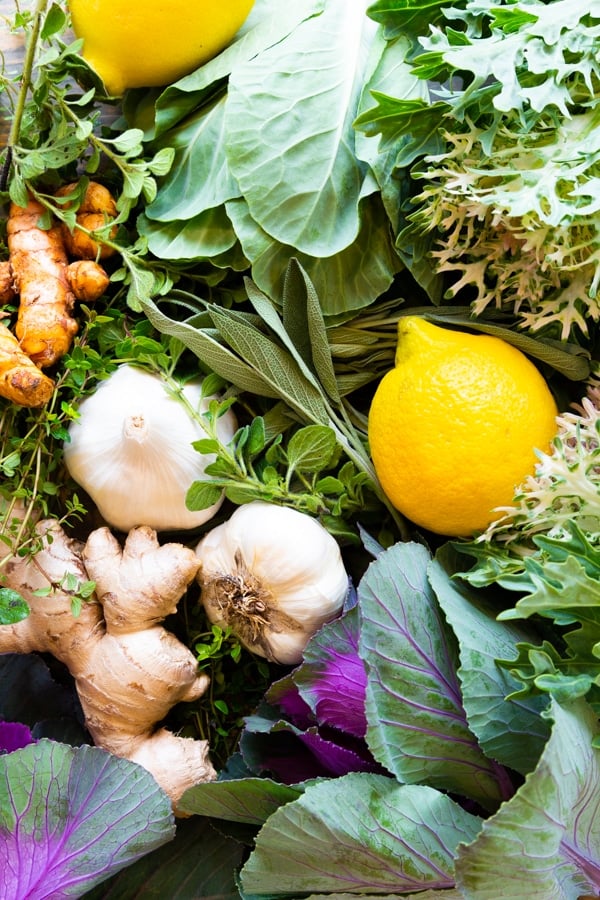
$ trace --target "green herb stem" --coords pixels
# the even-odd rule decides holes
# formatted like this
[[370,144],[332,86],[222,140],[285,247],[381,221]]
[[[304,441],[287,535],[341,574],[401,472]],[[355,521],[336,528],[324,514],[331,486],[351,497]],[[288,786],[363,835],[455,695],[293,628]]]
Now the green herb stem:
[[33,15],[33,24],[26,44],[20,88],[18,94],[14,113],[9,134],[8,143],[9,150],[17,144],[20,135],[21,125],[27,98],[31,83],[31,78],[37,45],[41,28],[41,22],[47,6],[47,0],[38,0]]

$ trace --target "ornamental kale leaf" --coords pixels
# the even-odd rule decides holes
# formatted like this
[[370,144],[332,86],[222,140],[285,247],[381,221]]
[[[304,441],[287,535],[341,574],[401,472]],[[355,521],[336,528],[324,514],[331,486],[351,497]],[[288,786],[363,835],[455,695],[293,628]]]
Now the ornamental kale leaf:
[[[418,157],[412,171],[419,185],[414,212],[408,212],[396,239],[399,247],[428,235],[438,272],[450,275],[447,297],[454,298],[466,289],[476,315],[495,307],[514,312],[523,328],[565,340],[570,336],[585,342],[589,334],[589,322],[600,318],[598,295],[600,272],[600,67],[597,49],[600,32],[600,8],[580,0],[497,2],[493,0],[469,0],[444,9],[444,22],[437,7],[431,13],[435,24],[417,31],[411,61],[414,73],[429,83],[433,102],[374,95],[378,105],[360,116],[355,124],[370,134],[381,133],[385,150],[396,141],[398,171]],[[381,14],[391,34],[395,18],[405,21],[404,3],[391,2]]]

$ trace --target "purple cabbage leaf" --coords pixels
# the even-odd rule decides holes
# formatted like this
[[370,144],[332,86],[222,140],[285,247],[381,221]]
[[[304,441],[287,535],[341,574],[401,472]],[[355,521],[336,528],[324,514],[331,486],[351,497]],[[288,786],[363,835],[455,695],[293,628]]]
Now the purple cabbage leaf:
[[303,662],[290,673],[272,684],[258,710],[246,719],[240,742],[240,750],[248,768],[256,774],[268,774],[287,784],[293,784],[317,777],[333,777],[356,771],[384,771],[371,754],[364,740],[367,725],[365,713],[366,671],[358,653],[359,611],[354,605],[335,620],[323,626],[310,640],[305,650]]
[[427,785],[470,799],[491,812],[514,791],[507,771],[485,755],[468,723],[457,672],[459,665],[457,640],[445,620],[428,579],[431,554],[422,544],[408,542],[393,545],[370,564],[358,587],[359,605],[361,614],[360,651],[368,672],[366,708],[368,721],[367,741],[375,758],[402,782]]
[[245,762],[253,773],[269,775],[286,784],[293,784],[320,777],[334,777],[354,771],[378,771],[382,769],[371,756],[364,742],[334,729],[316,724],[308,724],[304,721],[299,726],[279,716],[277,709],[263,703],[254,714],[246,718],[245,727],[240,739],[240,750]]
[[140,766],[95,747],[70,747],[44,738],[19,750],[0,756],[0,870],[6,897],[26,897],[30,900],[54,899],[81,896],[109,876],[174,838],[175,828],[170,800],[148,772]]
[[515,697],[522,685],[497,660],[513,656],[519,643],[533,640],[532,627],[514,622],[499,622],[497,617],[501,607],[492,605],[489,594],[474,590],[451,576],[457,567],[457,555],[447,543],[438,552],[429,567],[428,576],[439,603],[458,640],[460,661],[457,673],[460,681],[462,698],[469,726],[487,755],[523,775],[532,770],[539,760],[550,731],[549,721],[541,715],[548,704],[548,696]]
[[300,797],[275,811],[257,835],[254,848],[239,874],[244,896],[287,894],[295,897],[310,892],[393,893],[414,890],[454,888],[454,858],[459,844],[471,842],[480,830],[481,821],[450,798],[435,789],[420,785],[401,785],[392,777],[368,773],[352,773],[336,779],[324,779],[306,786]]
[[456,867],[457,885],[465,896],[486,900],[496,900],[500,884],[502,900],[521,900],[525,896],[542,897],[546,900],[565,900],[586,896],[598,896],[600,891],[600,749],[594,748],[593,742],[600,732],[596,713],[583,698],[561,705],[552,699],[549,711],[553,721],[551,733],[538,764],[509,801],[484,823],[480,833],[474,841],[458,848]]
[[0,720],[0,755],[18,750],[34,742],[35,740],[28,726],[17,722],[8,722]]
[[301,697],[307,704],[319,724],[327,725],[358,738],[364,738],[366,731],[365,698],[366,692],[366,671],[358,652],[359,634],[359,609],[355,606],[340,618],[322,627],[307,644],[302,664],[293,672],[292,677]]

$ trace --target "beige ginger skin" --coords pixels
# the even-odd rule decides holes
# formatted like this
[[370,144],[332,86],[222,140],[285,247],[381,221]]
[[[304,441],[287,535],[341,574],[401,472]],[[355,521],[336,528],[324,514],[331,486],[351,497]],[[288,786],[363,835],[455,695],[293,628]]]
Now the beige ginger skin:
[[[146,767],[170,797],[177,815],[177,802],[188,787],[215,778],[206,741],[179,737],[158,725],[176,703],[198,699],[207,688],[209,677],[199,673],[193,653],[159,623],[175,609],[178,601],[194,578],[200,565],[194,551],[178,543],[159,544],[155,531],[143,525],[130,530],[123,547],[107,527],[92,531],[84,545],[67,537],[58,524],[48,519],[37,525],[44,545],[33,557],[13,557],[6,566],[4,585],[19,592],[30,605],[30,616],[13,626],[0,626],[0,652],[48,652],[65,664],[74,678],[88,729],[96,746]],[[71,595],[61,586],[67,573],[75,576],[78,582],[95,581],[95,596],[83,603],[80,615],[74,618],[71,609]],[[34,592],[53,586],[48,595],[36,596]]]

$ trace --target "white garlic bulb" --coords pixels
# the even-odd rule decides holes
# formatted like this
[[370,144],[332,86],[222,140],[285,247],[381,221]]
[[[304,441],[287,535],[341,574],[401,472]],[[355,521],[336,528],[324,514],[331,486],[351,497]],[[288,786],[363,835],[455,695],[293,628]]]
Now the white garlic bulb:
[[[215,457],[202,455],[193,448],[192,443],[207,436],[201,424],[190,415],[184,403],[170,392],[163,377],[126,364],[117,368],[78,408],[79,418],[69,427],[69,439],[63,447],[65,465],[72,478],[89,494],[107,524],[125,532],[138,525],[146,525],[158,531],[193,529],[208,521],[219,509],[222,499],[208,509],[191,511],[186,508],[185,496],[192,483],[203,478],[205,468]],[[210,398],[202,398],[201,381],[185,383],[183,394],[193,409],[201,413],[207,409]],[[237,427],[235,417],[229,409],[218,421],[218,436],[224,444],[231,439]]]
[[223,628],[229,627],[247,649],[279,664],[294,665],[300,663],[307,641],[323,624],[333,619],[341,612],[348,589],[348,578],[337,542],[318,521],[296,510],[260,501],[255,501],[237,508],[229,519],[206,534],[195,549],[201,563],[197,578],[201,588],[201,599],[209,620]]

